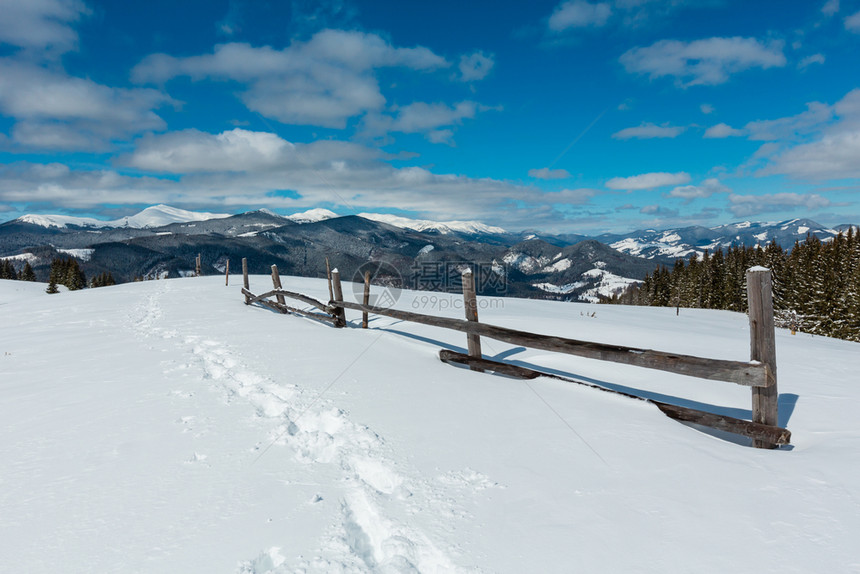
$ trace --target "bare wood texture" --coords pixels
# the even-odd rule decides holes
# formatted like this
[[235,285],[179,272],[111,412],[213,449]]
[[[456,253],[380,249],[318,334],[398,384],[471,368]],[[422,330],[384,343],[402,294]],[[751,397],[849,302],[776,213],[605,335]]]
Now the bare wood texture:
[[325,260],[327,279],[329,295],[329,301],[334,299],[332,283],[332,277],[330,264],[328,256]]
[[280,295],[298,300],[315,307],[328,314],[334,313],[336,309],[308,296],[298,293],[282,290],[273,290],[260,295],[256,295],[245,289],[241,290],[249,299],[249,303],[253,303],[272,296]]
[[[765,365],[767,372],[767,386],[752,389],[752,420],[756,423],[775,425],[778,420],[778,396],[776,362],[775,333],[773,311],[771,270],[759,267],[748,270],[746,274],[749,309],[750,335],[750,358]],[[775,448],[776,443],[756,439],[753,444],[758,448]]]
[[483,323],[434,316],[334,300],[332,306],[362,311],[408,321],[475,334],[517,345],[635,366],[672,372],[705,379],[731,382],[746,386],[766,386],[766,376],[764,364],[704,358],[658,351],[576,340],[553,336],[534,334]]
[[229,266],[229,259],[226,260],[225,279],[225,286],[229,286],[229,275],[230,271]]
[[[273,284],[276,292],[282,290],[282,286],[280,278],[278,269],[276,265],[271,265],[271,272]],[[277,301],[280,305],[285,305],[285,300],[283,294],[276,293]]]
[[346,325],[345,311],[343,297],[342,287],[339,270],[335,269],[331,273],[332,278],[333,298],[331,304],[335,309],[335,327],[345,327]]
[[[478,322],[478,309],[474,274],[471,269],[466,269],[462,274],[462,288],[463,292],[465,316],[467,321],[474,322]],[[482,358],[482,353],[480,336],[473,333],[467,333],[467,344],[469,357]],[[475,366],[470,366],[470,369],[478,371],[482,369]]]
[[545,377],[581,385],[653,404],[669,417],[675,420],[697,424],[752,438],[753,442],[764,441],[777,445],[789,444],[791,435],[789,430],[772,425],[763,424],[691,408],[679,406],[638,396],[632,394],[569,378],[542,372],[528,368],[470,356],[448,350],[441,350],[439,355],[442,362],[460,364],[480,368],[520,379],[534,379],[538,377]]
[[[249,281],[248,267],[247,258],[242,258],[243,282],[243,292],[249,292],[250,288]],[[250,298],[248,294],[245,294],[245,305],[250,304]]]
[[266,298],[275,295],[277,291],[272,291],[259,295],[255,295],[246,289],[242,289],[242,293],[249,299],[249,303],[258,303],[271,309],[285,314],[289,312],[333,324],[335,320],[331,313],[333,309],[309,297],[299,294],[286,291],[281,292],[286,296],[296,296],[295,298],[309,303],[313,306],[325,311],[326,314],[315,313],[306,309],[302,309],[268,300]]
[[[370,291],[370,271],[366,271],[364,275],[364,284],[363,303],[365,306],[369,305]],[[362,311],[362,328],[367,330],[369,321],[369,316],[367,311]]]

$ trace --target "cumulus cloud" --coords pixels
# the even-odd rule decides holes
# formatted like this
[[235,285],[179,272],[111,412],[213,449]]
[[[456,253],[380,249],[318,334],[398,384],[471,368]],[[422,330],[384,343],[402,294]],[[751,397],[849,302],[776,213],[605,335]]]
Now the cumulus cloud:
[[860,177],[860,89],[854,89],[833,105],[816,102],[807,105],[807,110],[795,116],[751,124],[753,138],[769,141],[769,147],[758,154],[757,159],[765,158],[769,163],[759,171],[759,175],[782,174],[798,179],[815,180],[836,180]]
[[347,120],[369,111],[380,111],[385,103],[374,72],[379,68],[396,67],[419,71],[424,71],[450,66],[446,60],[424,47],[406,48],[394,47],[377,35],[353,31],[323,30],[306,42],[295,42],[283,50],[233,43],[216,46],[212,54],[180,58],[162,54],[152,54],[135,67],[132,73],[133,80],[139,83],[161,83],[179,76],[187,76],[193,79],[230,80],[247,84],[249,88],[240,95],[247,108],[285,123],[340,128],[345,127]]
[[823,14],[827,16],[831,16],[835,14],[839,11],[840,7],[840,0],[828,0],[823,6],[821,10]]
[[785,67],[786,61],[780,42],[763,43],[753,38],[731,37],[714,37],[688,42],[669,40],[661,40],[650,46],[633,48],[622,55],[619,60],[629,73],[647,74],[651,78],[672,77],[682,86],[704,85],[715,85],[725,83],[733,74],[753,68]]
[[609,3],[599,3],[593,4],[583,0],[569,0],[557,6],[549,19],[548,26],[551,32],[560,32],[571,28],[598,27],[604,26],[612,13]]
[[100,204],[164,203],[210,207],[266,207],[298,210],[323,203],[336,205],[342,211],[391,209],[412,211],[434,219],[461,219],[463,212],[481,213],[485,221],[505,226],[538,226],[549,229],[563,225],[566,210],[588,204],[599,191],[590,189],[569,189],[547,193],[535,187],[488,178],[473,178],[452,174],[438,174],[420,166],[393,167],[380,149],[344,141],[320,140],[307,143],[290,142],[273,133],[234,129],[215,134],[192,130],[145,136],[137,141],[135,150],[117,160],[118,166],[133,168],[144,175],[123,175],[114,170],[76,170],[60,164],[45,165],[22,162],[0,166],[0,203],[51,203],[59,208],[98,209]]
[[620,140],[635,139],[674,138],[684,132],[687,127],[677,126],[669,126],[667,125],[659,126],[652,123],[644,123],[639,126],[622,129],[611,136],[615,139],[622,139]]
[[720,123],[708,128],[704,133],[703,137],[707,139],[719,139],[740,136],[747,134],[744,130],[736,129],[724,123]]
[[546,180],[559,179],[565,179],[571,177],[570,173],[564,169],[552,169],[544,167],[546,168],[534,169],[530,169],[528,172],[529,177]]
[[791,140],[819,129],[833,119],[833,107],[819,102],[812,102],[807,104],[807,110],[794,116],[772,120],[754,121],[746,124],[745,129],[750,135],[750,140],[765,141]]
[[484,79],[491,71],[495,63],[492,55],[488,55],[478,50],[472,54],[461,56],[459,65],[460,75],[460,79],[465,82],[470,82]]
[[629,191],[650,189],[673,185],[682,185],[690,182],[690,175],[685,172],[672,173],[660,172],[654,172],[624,178],[620,177],[615,177],[606,182],[606,188],[617,190],[627,190]]
[[860,10],[852,15],[848,16],[844,21],[845,29],[855,33],[860,33]]
[[710,104],[706,103],[704,103],[700,105],[700,109],[702,113],[707,115],[713,113],[714,111],[714,106]]
[[704,180],[700,185],[690,185],[674,187],[668,194],[669,197],[680,198],[686,200],[689,204],[693,199],[702,198],[707,198],[717,193],[729,193],[731,190],[715,178],[711,178]]
[[745,195],[729,194],[730,212],[736,217],[747,217],[767,213],[795,209],[799,207],[812,211],[830,206],[831,202],[826,198],[816,194],[779,193],[775,194],[755,195]]
[[18,120],[12,132],[16,142],[26,146],[56,149],[101,149],[111,140],[131,136],[144,131],[165,129],[165,123],[153,110],[174,102],[161,92],[151,89],[124,89],[108,87],[86,79],[73,77],[10,59],[0,59],[0,112]]
[[471,101],[463,101],[455,104],[416,102],[405,106],[395,107],[392,114],[371,114],[366,117],[364,122],[365,134],[372,136],[394,132],[407,133],[423,133],[431,143],[451,143],[454,133],[451,128],[462,124],[463,120],[474,118],[478,112],[482,112],[494,109]]
[[90,13],[87,7],[81,0],[0,0],[0,42],[27,49],[44,49],[53,50],[61,53],[72,49],[77,45],[78,35],[71,25]]

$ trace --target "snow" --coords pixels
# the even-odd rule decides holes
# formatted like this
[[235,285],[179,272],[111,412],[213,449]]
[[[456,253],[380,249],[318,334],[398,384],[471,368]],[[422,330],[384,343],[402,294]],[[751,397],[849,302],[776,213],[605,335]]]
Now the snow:
[[337,214],[327,209],[321,208],[315,208],[288,216],[285,218],[297,223],[311,223],[339,217]]
[[584,285],[584,282],[576,282],[559,285],[555,285],[551,283],[546,282],[542,283],[536,283],[531,285],[546,292],[558,294],[568,294]]
[[95,250],[91,248],[71,249],[65,249],[57,248],[57,251],[71,256],[79,260],[84,261],[89,261],[91,258]]
[[[648,404],[549,379],[522,381],[450,367],[436,358],[441,347],[463,351],[464,334],[373,316],[368,331],[356,328],[361,314],[346,311],[353,328],[341,329],[243,304],[238,277],[214,276],[134,283],[46,296],[43,284],[0,280],[3,333],[0,337],[0,550],[4,572],[83,572],[648,572],[695,571],[830,572],[858,571],[855,542],[860,532],[860,421],[856,414],[860,344],[777,330],[781,424],[793,430],[792,448],[759,451],[671,420]],[[505,299],[482,308],[481,321],[535,332],[740,361],[749,356],[747,317],[727,311],[611,306]],[[750,390],[740,386],[512,346],[483,338],[484,355],[546,369],[649,397],[749,418]],[[324,300],[329,296],[324,280],[282,276],[284,287]],[[396,307],[411,310],[422,294],[404,291]],[[252,291],[269,289],[270,276],[251,276]],[[461,318],[463,308],[452,305],[435,313]]]
[[32,263],[40,259],[35,255],[28,252],[19,254],[13,255],[2,256],[2,259],[10,260],[14,260],[28,262]]
[[389,214],[359,213],[360,217],[398,227],[421,232],[431,231],[446,234],[457,232],[471,234],[502,234],[507,233],[504,229],[488,225],[475,221],[451,221],[439,222],[427,220],[413,219]]
[[536,272],[545,266],[550,260],[547,256],[541,256],[536,258],[526,254],[510,251],[503,256],[503,262],[508,265],[517,269],[526,274],[531,274]]
[[434,250],[435,246],[431,244],[428,244],[420,249],[418,253],[420,255],[427,254]]
[[555,262],[551,265],[545,267],[540,271],[543,273],[562,272],[570,268],[572,264],[571,260],[569,258],[565,258]]
[[111,227],[124,227],[139,228],[158,227],[174,223],[183,223],[230,217],[230,214],[222,214],[190,211],[161,204],[149,207],[134,215],[110,221],[98,220],[99,219],[56,215],[24,215],[17,220],[45,227],[64,228],[69,225],[100,228]]
[[798,226],[797,231],[798,234],[806,234],[809,229],[811,229],[807,226]]

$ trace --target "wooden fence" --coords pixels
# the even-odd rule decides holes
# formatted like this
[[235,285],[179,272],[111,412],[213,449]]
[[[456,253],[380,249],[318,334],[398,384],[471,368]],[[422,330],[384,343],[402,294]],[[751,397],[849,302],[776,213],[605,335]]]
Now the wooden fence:
[[[273,290],[257,296],[250,291],[247,260],[243,259],[244,296],[246,304],[256,303],[283,313],[294,313],[341,327],[347,326],[345,309],[362,311],[362,327],[367,329],[369,313],[462,332],[467,336],[468,356],[446,350],[440,351],[440,359],[447,363],[463,364],[476,371],[489,371],[522,378],[551,377],[650,402],[671,418],[694,423],[750,437],[757,448],[775,448],[789,443],[791,433],[786,429],[778,427],[777,388],[771,271],[758,266],[747,271],[751,352],[749,361],[722,360],[531,333],[479,322],[474,276],[470,269],[463,272],[464,320],[429,315],[370,305],[370,273],[365,274],[363,303],[353,303],[344,300],[340,275],[337,269],[328,271],[330,301],[326,304],[302,294],[283,290],[276,265],[272,267]],[[752,420],[749,421],[655,401],[586,383],[484,358],[481,351],[481,337],[532,348],[670,372],[710,380],[729,382],[750,387],[752,394]],[[302,309],[286,305],[286,297],[300,301],[316,310]]]

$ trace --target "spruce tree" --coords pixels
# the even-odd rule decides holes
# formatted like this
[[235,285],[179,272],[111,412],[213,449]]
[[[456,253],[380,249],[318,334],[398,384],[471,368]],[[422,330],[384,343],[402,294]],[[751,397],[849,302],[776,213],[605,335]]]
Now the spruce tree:
[[36,282],[36,277],[34,271],[30,264],[27,260],[24,267],[19,276],[19,279],[23,281]]

